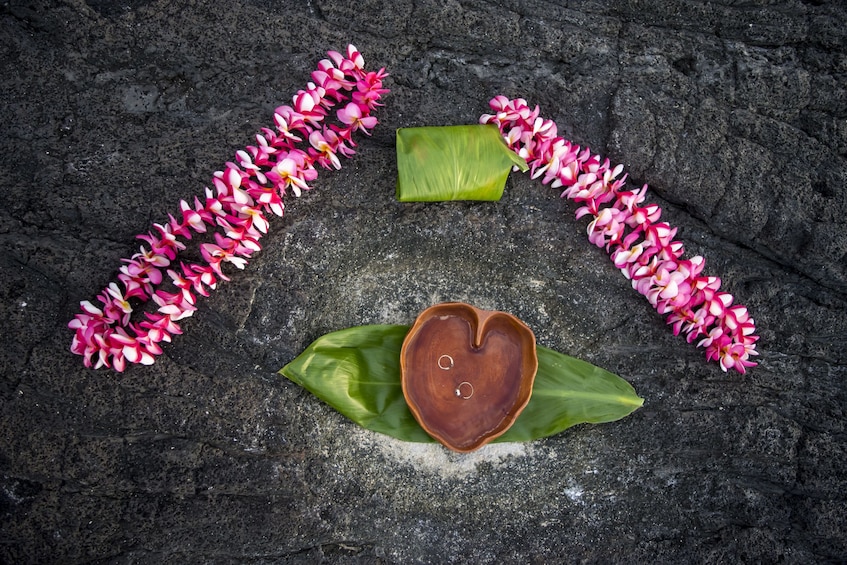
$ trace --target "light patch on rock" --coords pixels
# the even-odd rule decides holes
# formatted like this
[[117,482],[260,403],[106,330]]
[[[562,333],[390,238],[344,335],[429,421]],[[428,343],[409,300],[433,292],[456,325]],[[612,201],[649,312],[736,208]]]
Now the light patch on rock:
[[476,473],[479,465],[484,463],[494,466],[506,466],[518,459],[531,456],[533,449],[526,443],[491,443],[469,453],[456,453],[437,443],[427,443],[405,442],[389,436],[364,430],[359,430],[357,439],[366,445],[374,447],[386,458],[402,465],[409,465],[422,472],[448,478],[462,478]]

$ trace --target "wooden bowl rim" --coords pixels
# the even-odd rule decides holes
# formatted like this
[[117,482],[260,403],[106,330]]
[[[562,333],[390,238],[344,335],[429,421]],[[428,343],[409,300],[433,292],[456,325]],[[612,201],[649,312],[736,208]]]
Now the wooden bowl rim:
[[[401,370],[401,384],[405,400],[416,420],[428,434],[450,449],[459,452],[469,452],[479,448],[502,435],[512,426],[531,398],[534,381],[538,367],[536,348],[536,339],[533,331],[521,320],[512,314],[497,310],[484,310],[463,302],[446,302],[431,306],[420,313],[405,338],[401,350],[400,366]],[[429,426],[418,405],[411,399],[407,384],[408,374],[406,367],[409,348],[422,327],[433,318],[451,314],[461,317],[471,322],[474,331],[473,346],[480,347],[489,321],[503,316],[516,328],[524,358],[521,367],[522,373],[518,382],[518,396],[515,402],[504,416],[499,425],[467,446],[456,445]]]

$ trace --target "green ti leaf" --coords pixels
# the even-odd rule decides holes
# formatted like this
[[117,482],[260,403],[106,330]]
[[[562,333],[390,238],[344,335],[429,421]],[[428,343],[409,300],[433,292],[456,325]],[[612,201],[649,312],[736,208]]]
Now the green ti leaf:
[[[340,330],[320,337],[293,361],[281,369],[280,373],[303,387],[350,419],[364,427],[405,441],[420,442],[435,442],[419,425],[409,410],[402,392],[400,370],[400,350],[409,326],[369,325]],[[540,346],[537,350],[539,365],[530,402],[507,432],[493,441],[498,442],[528,441],[556,434],[576,424],[609,422],[625,417],[642,405],[643,399],[639,398],[630,384],[616,375],[588,363]]]
[[534,382],[532,395],[529,403],[506,433],[493,441],[505,442],[526,441],[554,435],[575,425],[585,423],[605,423],[623,418],[641,406],[643,401],[628,382],[612,373],[582,360],[562,354],[538,345],[536,349],[539,365]]
[[402,391],[399,362],[402,343],[410,327],[404,326],[370,325],[345,329],[322,336],[315,341],[300,355],[279,372],[303,387],[353,421],[366,428],[408,441],[423,442],[434,441],[418,424],[409,409]]
[[507,176],[513,166],[518,166],[524,173],[528,168],[526,162],[514,152],[509,149],[496,126],[488,124],[456,126],[401,128],[397,130],[396,143],[398,174],[396,197],[402,202],[423,201],[469,200],[495,201],[501,198]]

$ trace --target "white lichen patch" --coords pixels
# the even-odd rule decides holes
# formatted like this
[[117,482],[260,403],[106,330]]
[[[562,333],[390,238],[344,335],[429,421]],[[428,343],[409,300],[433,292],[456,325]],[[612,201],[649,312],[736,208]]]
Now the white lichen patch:
[[532,448],[527,443],[491,443],[469,453],[456,453],[437,443],[423,443],[405,442],[386,435],[358,429],[356,439],[380,452],[385,459],[403,465],[407,465],[427,474],[439,475],[443,478],[463,478],[477,473],[479,464],[486,464],[496,467],[509,465],[515,461],[532,455]]

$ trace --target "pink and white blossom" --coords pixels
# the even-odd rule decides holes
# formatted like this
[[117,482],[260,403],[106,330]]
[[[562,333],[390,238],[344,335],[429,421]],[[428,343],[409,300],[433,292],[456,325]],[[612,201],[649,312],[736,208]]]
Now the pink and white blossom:
[[352,127],[354,131],[359,130],[368,135],[370,135],[369,129],[372,129],[377,123],[376,117],[368,116],[363,110],[362,105],[352,102],[337,112],[337,116],[340,121]]

